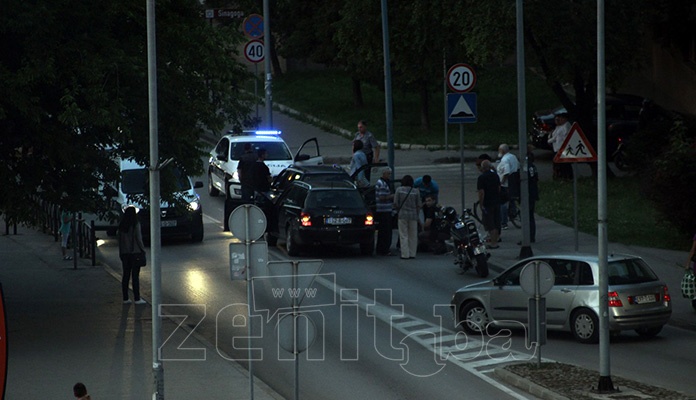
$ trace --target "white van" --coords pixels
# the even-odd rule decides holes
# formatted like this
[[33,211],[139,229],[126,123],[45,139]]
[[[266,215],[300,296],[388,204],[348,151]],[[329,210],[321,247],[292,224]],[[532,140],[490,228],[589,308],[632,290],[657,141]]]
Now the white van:
[[[183,200],[184,206],[164,202],[160,203],[161,217],[161,237],[180,236],[188,236],[194,242],[202,242],[204,234],[201,199],[194,189],[203,187],[203,181],[194,182],[174,165],[168,165],[160,171],[160,182],[171,180],[177,189],[175,196]],[[134,206],[137,210],[144,237],[148,238],[150,231],[150,217],[147,205],[149,198],[149,170],[144,166],[131,159],[119,159],[120,171],[120,181],[114,185],[105,185],[104,194],[112,197],[112,202],[116,212],[121,215],[127,207]],[[114,233],[114,229],[109,229],[110,233]]]

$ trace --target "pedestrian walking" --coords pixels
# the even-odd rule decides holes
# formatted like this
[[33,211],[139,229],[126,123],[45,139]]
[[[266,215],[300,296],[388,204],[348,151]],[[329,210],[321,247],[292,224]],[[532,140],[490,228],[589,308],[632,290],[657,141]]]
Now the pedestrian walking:
[[[570,131],[571,125],[568,120],[568,113],[560,113],[555,115],[555,121],[556,127],[549,136],[547,142],[552,145],[553,153],[557,153],[561,149],[562,145]],[[553,162],[553,177],[556,179],[572,179],[572,168],[569,163],[559,163]]]
[[[353,140],[353,154],[349,166],[349,173],[351,177],[355,175],[361,168],[368,164],[368,160],[364,151],[364,145],[362,141],[358,140]],[[365,187],[369,186],[369,179],[366,177],[367,171],[363,169],[357,174],[354,178],[356,182],[359,187]]]
[[71,260],[74,258],[67,253],[67,247],[69,238],[71,233],[72,223],[72,213],[65,210],[62,210],[60,217],[60,222],[59,233],[61,237],[61,244],[62,260]]
[[489,235],[490,243],[487,248],[494,249],[499,247],[498,243],[500,222],[500,181],[498,175],[493,169],[489,160],[483,159],[480,164],[481,173],[477,180],[478,199],[482,214],[482,222]]
[[387,167],[382,172],[382,176],[377,182],[375,186],[376,210],[375,214],[377,225],[377,241],[375,251],[377,255],[387,256],[391,255],[390,249],[392,242],[393,229],[392,224],[392,212],[394,209],[394,202],[393,204],[394,195],[391,189],[391,176],[392,172],[391,168]]
[[696,273],[696,235],[693,236],[691,248],[689,253],[687,261],[685,264],[685,269],[687,269],[691,268],[695,275]]
[[73,386],[73,393],[77,400],[91,400],[91,396],[88,393],[86,387],[83,383],[79,382]]
[[129,283],[132,279],[132,286],[135,304],[146,304],[140,297],[139,275],[141,267],[136,262],[136,255],[145,252],[145,247],[143,243],[142,236],[141,227],[134,207],[131,206],[126,208],[123,216],[118,228],[119,234],[119,256],[122,262],[123,274],[121,283],[123,299],[123,304],[130,304],[128,288]]
[[422,203],[419,192],[413,188],[414,181],[411,175],[406,175],[402,178],[401,185],[396,191],[394,197],[394,204],[398,212],[398,228],[400,244],[401,259],[414,259],[416,255],[418,244],[418,234],[419,212],[422,207]]

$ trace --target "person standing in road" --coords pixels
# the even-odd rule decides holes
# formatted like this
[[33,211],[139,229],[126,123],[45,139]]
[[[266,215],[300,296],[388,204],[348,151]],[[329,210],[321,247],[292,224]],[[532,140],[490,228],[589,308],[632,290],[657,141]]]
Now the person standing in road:
[[422,207],[422,203],[419,192],[413,188],[414,181],[412,176],[406,175],[402,178],[401,185],[396,191],[394,197],[394,205],[398,211],[398,228],[400,244],[401,259],[413,259],[416,255],[418,243],[418,234],[419,212]]
[[[376,163],[380,161],[380,146],[375,137],[371,132],[367,130],[367,122],[364,120],[360,120],[357,125],[358,131],[355,133],[354,140],[359,140],[363,142],[363,151],[366,156],[368,164]],[[368,181],[370,180],[370,171],[366,171],[365,176]]]
[[135,304],[145,304],[146,302],[140,298],[140,289],[139,280],[140,266],[136,265],[135,258],[136,254],[145,253],[145,247],[143,243],[141,227],[136,212],[135,207],[130,206],[125,209],[124,214],[118,226],[119,238],[119,256],[122,262],[123,270],[122,283],[121,281],[123,300],[123,304],[130,304],[128,288],[129,282],[132,277],[132,286]]
[[498,149],[500,161],[497,167],[497,172],[500,180],[501,222],[501,229],[505,230],[508,229],[508,215],[515,215],[517,210],[514,198],[519,198],[519,162],[516,156],[510,152],[508,144],[501,144]]
[[394,202],[393,204],[394,195],[391,190],[391,168],[387,167],[382,171],[382,175],[375,185],[376,209],[377,234],[376,253],[378,255],[387,256],[391,255],[390,251],[392,240],[392,212],[394,208]]
[[[553,152],[557,154],[571,129],[571,125],[568,120],[568,113],[560,113],[555,115],[555,121],[556,127],[549,136],[547,142],[552,145]],[[553,176],[557,179],[572,179],[572,171],[571,166],[567,163],[559,163],[553,162]]]
[[250,169],[253,185],[254,192],[265,193],[269,192],[271,188],[272,176],[270,170],[265,162],[267,155],[267,151],[264,147],[257,150],[257,159]]
[[72,224],[72,214],[66,210],[62,210],[60,217],[60,222],[59,233],[61,237],[61,244],[62,260],[71,260],[74,258],[67,253],[67,249],[68,241],[70,236]]
[[91,400],[91,398],[87,391],[86,387],[83,383],[79,382],[73,386],[73,393],[76,399],[79,400]]
[[500,181],[498,175],[492,168],[490,161],[483,159],[480,165],[481,173],[477,180],[478,199],[482,212],[482,222],[489,235],[490,243],[487,248],[495,249],[499,247],[498,243],[500,222]]
[[[364,151],[364,145],[362,141],[358,140],[353,140],[353,154],[349,166],[349,173],[352,177],[359,169],[368,164],[368,160]],[[365,170],[361,170],[354,179],[359,187],[366,187],[370,185],[368,178],[366,177],[367,171]]]
[[237,169],[241,186],[241,198],[242,202],[247,203],[253,202],[254,195],[253,184],[253,179],[251,171],[253,165],[256,161],[257,157],[252,148],[251,143],[244,143],[244,152],[239,159]]
[[685,268],[687,271],[690,267],[691,268],[695,275],[696,273],[696,235],[693,236],[691,248],[689,253],[687,261],[685,264]]
[[427,195],[432,195],[434,199],[435,204],[437,204],[439,200],[439,185],[434,181],[430,175],[424,175],[414,180],[414,187],[418,189],[420,193],[421,199],[424,202]]

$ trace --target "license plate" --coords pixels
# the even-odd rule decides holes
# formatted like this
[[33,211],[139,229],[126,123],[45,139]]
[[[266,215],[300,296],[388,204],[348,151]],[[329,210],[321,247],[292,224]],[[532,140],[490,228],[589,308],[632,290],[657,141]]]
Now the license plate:
[[343,225],[350,224],[353,220],[349,217],[329,217],[325,219],[325,224],[330,225]]
[[161,222],[161,227],[176,227],[177,225],[177,221],[175,220],[164,220],[162,221]]
[[653,294],[648,294],[650,295],[640,295],[634,296],[634,301],[636,304],[640,304],[653,303],[657,301],[657,296]]

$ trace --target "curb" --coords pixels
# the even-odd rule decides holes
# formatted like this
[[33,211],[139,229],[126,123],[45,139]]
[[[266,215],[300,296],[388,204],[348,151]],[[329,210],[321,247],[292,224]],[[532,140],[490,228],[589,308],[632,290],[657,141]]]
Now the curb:
[[503,367],[494,369],[494,375],[502,381],[521,390],[545,400],[570,400],[570,399],[533,382],[507,370]]

